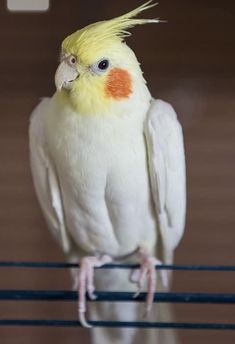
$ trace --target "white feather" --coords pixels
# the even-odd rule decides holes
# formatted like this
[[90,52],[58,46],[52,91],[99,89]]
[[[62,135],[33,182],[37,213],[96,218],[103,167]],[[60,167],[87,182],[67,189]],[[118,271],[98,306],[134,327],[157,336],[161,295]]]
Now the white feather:
[[163,244],[164,258],[166,262],[171,263],[173,251],[179,242],[183,234],[185,223],[186,199],[186,187],[185,164],[185,160],[182,129],[175,112],[171,105],[160,100],[152,100],[152,102],[147,117],[145,131],[148,152],[149,170],[153,197]]
[[[161,234],[165,261],[170,262],[174,249],[183,234],[185,211],[185,171],[182,132],[174,111],[170,105],[158,100],[153,100],[149,109],[149,99],[147,95],[131,106],[133,111],[122,117],[112,114],[104,120],[99,116],[90,117],[77,114],[63,104],[59,102],[56,96],[42,101],[32,114],[30,126],[30,150],[32,174],[37,195],[48,225],[61,245],[69,260],[71,260],[71,251],[78,260],[81,250],[86,254],[91,254],[96,251],[118,256],[133,252],[139,246],[143,247],[153,254],[160,254],[156,249],[159,243],[158,231]],[[173,331],[149,331],[135,332],[129,330],[93,329],[93,343],[109,344],[111,340],[116,343],[129,343],[132,336],[135,343],[175,343]],[[115,303],[108,306],[104,304],[91,304],[92,318],[105,318],[123,320],[123,315],[128,314],[128,320],[137,320],[140,309],[136,304],[128,305],[124,313],[122,305]],[[128,282],[127,272],[101,271],[95,278],[96,289],[134,290],[135,287]],[[164,304],[162,308],[158,304],[157,321],[169,321],[170,317],[168,306]],[[145,137],[147,142],[146,150]]]
[[29,132],[30,150],[30,158],[33,180],[38,199],[42,210],[49,227],[58,241],[59,241],[63,249],[66,254],[70,249],[70,239],[66,231],[63,211],[63,207],[59,183],[54,167],[49,155],[45,133],[45,117],[47,114],[50,99],[43,99],[40,104],[36,107],[31,116]]

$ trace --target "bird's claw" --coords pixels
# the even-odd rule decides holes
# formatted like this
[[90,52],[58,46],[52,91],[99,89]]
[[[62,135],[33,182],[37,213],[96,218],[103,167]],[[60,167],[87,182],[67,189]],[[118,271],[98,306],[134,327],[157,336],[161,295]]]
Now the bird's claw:
[[86,291],[91,300],[95,300],[97,296],[94,293],[95,289],[94,284],[94,268],[99,267],[112,261],[111,257],[107,255],[102,255],[104,256],[98,257],[93,256],[81,258],[78,279],[78,314],[80,323],[84,327],[90,328],[92,327],[87,321],[85,316],[86,310]]
[[87,321],[85,315],[85,311],[79,310],[78,316],[79,314],[79,320],[82,326],[83,327],[88,328],[92,328],[92,327]]
[[[134,294],[133,298],[137,298],[143,289],[147,279],[147,291],[146,308],[144,316],[147,317],[149,314],[152,308],[157,281],[157,273],[155,267],[158,265],[162,265],[162,262],[156,258],[146,253],[144,250],[140,249],[139,251],[140,261],[140,269],[133,271],[130,278],[132,282],[137,283],[138,289],[136,293]],[[166,271],[160,269],[158,272],[160,276],[163,287],[166,288],[168,287],[168,277]]]

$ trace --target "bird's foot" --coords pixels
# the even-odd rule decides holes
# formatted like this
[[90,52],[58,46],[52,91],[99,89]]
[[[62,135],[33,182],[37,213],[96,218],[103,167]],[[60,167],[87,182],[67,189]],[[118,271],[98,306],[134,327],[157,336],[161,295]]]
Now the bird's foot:
[[94,268],[99,267],[106,264],[111,262],[112,258],[108,255],[104,255],[99,257],[94,256],[90,256],[82,258],[80,262],[80,265],[78,279],[78,314],[80,323],[84,327],[90,328],[91,326],[86,320],[85,316],[86,308],[86,291],[90,299],[92,300],[96,299],[96,295],[94,293],[95,289],[94,284]]
[[[137,283],[138,289],[134,296],[134,298],[138,297],[140,293],[143,289],[146,281],[147,281],[147,290],[146,309],[144,315],[146,317],[148,316],[152,308],[157,281],[157,273],[155,267],[158,265],[162,265],[162,262],[156,258],[152,256],[142,249],[139,249],[138,253],[140,264],[140,268],[131,272],[130,279],[132,283]],[[162,283],[163,287],[166,288],[168,287],[168,277],[166,271],[160,269],[158,272],[160,276]]]

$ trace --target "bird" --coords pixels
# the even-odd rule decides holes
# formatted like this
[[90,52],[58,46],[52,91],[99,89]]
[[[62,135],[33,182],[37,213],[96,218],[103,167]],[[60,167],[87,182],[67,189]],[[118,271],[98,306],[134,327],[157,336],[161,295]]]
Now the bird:
[[[134,298],[144,289],[147,293],[144,315],[159,321],[171,318],[171,311],[167,304],[152,305],[155,291],[167,289],[171,278],[167,272],[161,269],[156,273],[156,265],[172,263],[175,249],[183,236],[186,212],[186,175],[183,132],[175,111],[170,104],[151,95],[135,53],[126,43],[126,39],[130,34],[128,30],[137,25],[162,22],[160,19],[143,19],[135,18],[142,12],[157,5],[150,0],[133,10],[118,17],[97,22],[76,31],[65,38],[61,46],[60,61],[55,74],[56,91],[51,98],[44,98],[33,111],[30,118],[29,133],[30,162],[34,186],[38,200],[49,229],[64,252],[67,261],[79,263],[79,269],[71,269],[73,286],[78,292],[78,318],[83,327],[91,327],[86,317],[87,306],[86,292],[91,300],[96,298],[95,290],[132,291]],[[92,344],[120,343],[124,344],[137,343],[176,343],[176,336],[169,330],[154,331],[150,330],[93,328],[91,332]],[[101,320],[105,318],[121,321],[127,317],[129,321],[135,321],[141,312],[142,306],[135,302],[122,304],[116,303],[110,304],[91,301],[88,308],[93,320]],[[130,273],[125,270],[94,270],[111,262],[126,263],[137,263],[140,267]]]

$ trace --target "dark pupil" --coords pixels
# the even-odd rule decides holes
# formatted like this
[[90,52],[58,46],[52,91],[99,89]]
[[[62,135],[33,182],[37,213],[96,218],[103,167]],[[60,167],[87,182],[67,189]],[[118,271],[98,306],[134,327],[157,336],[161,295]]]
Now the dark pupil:
[[108,68],[109,64],[108,60],[103,60],[99,63],[98,67],[99,69],[104,70]]

